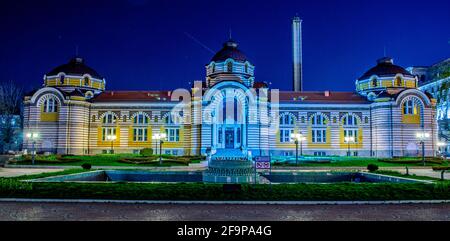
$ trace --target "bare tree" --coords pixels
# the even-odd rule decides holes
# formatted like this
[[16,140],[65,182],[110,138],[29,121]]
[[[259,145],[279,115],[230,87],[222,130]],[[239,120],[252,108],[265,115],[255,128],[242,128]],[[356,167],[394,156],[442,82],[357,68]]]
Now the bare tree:
[[4,152],[5,148],[9,147],[16,141],[18,141],[18,139],[21,127],[19,126],[22,122],[20,116],[21,112],[21,108],[23,97],[23,88],[15,83],[14,81],[8,81],[4,82],[0,82],[0,127],[0,153]]
[[12,81],[0,82],[0,111],[1,115],[19,115],[21,107],[23,95],[23,89],[22,87],[17,85],[14,81],[10,80]]

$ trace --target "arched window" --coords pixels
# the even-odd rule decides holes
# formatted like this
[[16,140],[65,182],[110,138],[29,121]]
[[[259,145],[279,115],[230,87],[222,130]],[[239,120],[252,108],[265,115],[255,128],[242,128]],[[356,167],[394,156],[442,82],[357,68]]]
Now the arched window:
[[136,142],[146,142],[148,139],[148,131],[146,127],[141,125],[145,125],[148,124],[149,120],[149,118],[143,113],[139,113],[134,117],[133,121],[134,125],[136,125],[137,126],[133,128],[133,141]]
[[48,98],[44,101],[43,112],[48,113],[53,113],[58,112],[58,107],[56,99],[53,97],[49,97],[51,98]]
[[327,141],[327,130],[326,126],[327,122],[325,117],[324,115],[319,113],[312,116],[311,119],[312,128],[311,131],[311,139],[312,143],[326,143]]
[[352,115],[348,115],[343,118],[343,125],[346,126],[357,126],[358,124],[358,120],[356,116]]
[[230,60],[227,64],[227,72],[232,72],[233,70],[233,64]]
[[133,123],[136,124],[140,125],[147,124],[148,124],[149,120],[149,119],[145,114],[141,113],[137,114],[134,118]]
[[113,113],[109,112],[105,114],[102,120],[102,123],[105,124],[112,124],[116,123],[116,117]]
[[378,82],[376,78],[375,78],[373,79],[372,80],[372,87],[377,87],[378,86]]
[[92,98],[93,97],[93,93],[90,91],[89,91],[85,93],[85,97],[88,99]]
[[84,84],[85,86],[89,86],[89,77],[85,76],[87,77],[84,77]]
[[[344,144],[345,143],[358,143],[359,141],[359,121],[357,117],[355,115],[351,114],[347,114],[342,120],[344,128],[343,137]],[[348,156],[351,153],[347,153]]]
[[[237,97],[234,97],[233,99],[233,103],[232,105],[233,109],[232,114],[230,110],[227,114],[227,107],[229,107],[231,108],[231,103],[230,101],[229,106],[226,105],[228,105],[226,99],[227,98],[223,98],[222,107],[222,116],[224,123],[226,119],[233,119],[234,121],[238,121],[238,102]],[[233,116],[230,115],[233,114]],[[228,113],[228,117],[227,115]]]
[[408,115],[418,115],[419,113],[419,107],[416,102],[415,102],[411,99],[406,101],[405,101],[403,105],[403,114]]
[[64,84],[65,78],[64,74],[63,76],[62,74],[60,77],[60,84]]
[[294,132],[293,126],[294,124],[294,118],[291,114],[287,113],[284,113],[279,116],[280,125],[284,127],[280,129],[279,135],[280,134],[279,138],[279,142],[282,143],[286,143],[291,142],[291,134],[295,133]]
[[165,123],[168,124],[174,124],[174,120],[172,115],[170,114],[168,114],[165,118]]
[[289,114],[282,114],[280,117],[280,125],[294,125],[294,118]]
[[400,77],[396,77],[395,81],[395,85],[398,86],[402,86],[402,79]]
[[211,69],[212,69],[212,73],[215,73],[216,69],[216,67],[214,63],[213,62]]
[[245,73],[248,73],[248,65],[246,62],[244,68],[245,69]]
[[314,126],[323,125],[327,124],[325,123],[326,121],[325,117],[321,114],[316,114],[311,117],[311,124]]

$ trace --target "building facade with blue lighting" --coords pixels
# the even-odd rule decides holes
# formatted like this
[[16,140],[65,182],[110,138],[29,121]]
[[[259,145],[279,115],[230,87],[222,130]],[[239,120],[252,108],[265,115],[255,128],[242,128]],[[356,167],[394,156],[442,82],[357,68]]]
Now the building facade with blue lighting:
[[[54,69],[44,76],[43,87],[27,95],[24,101],[24,133],[37,132],[40,137],[36,142],[37,151],[68,154],[128,153],[135,153],[144,148],[159,149],[163,136],[162,153],[177,155],[197,155],[224,149],[236,149],[253,156],[294,156],[297,148],[294,139],[298,141],[302,154],[320,156],[342,156],[389,157],[416,156],[422,154],[421,144],[423,140],[426,156],[436,155],[437,135],[437,125],[435,115],[435,99],[418,89],[418,77],[397,65],[389,58],[381,58],[374,67],[364,73],[355,83],[356,89],[350,92],[318,91],[283,91],[272,89],[265,83],[255,79],[255,67],[238,47],[237,43],[230,38],[206,65],[206,79],[195,83],[190,90],[177,89],[166,91],[136,91],[106,90],[106,80],[80,58],[74,58],[68,63]],[[31,150],[31,140],[24,139],[24,149]],[[420,134],[426,138],[419,141]]]

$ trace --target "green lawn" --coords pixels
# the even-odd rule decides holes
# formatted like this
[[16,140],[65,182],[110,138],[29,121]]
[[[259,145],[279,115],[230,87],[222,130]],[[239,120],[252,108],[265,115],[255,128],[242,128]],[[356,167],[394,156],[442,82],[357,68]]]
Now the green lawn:
[[27,180],[41,178],[49,177],[53,176],[66,175],[79,173],[92,171],[93,170],[88,170],[77,168],[72,168],[70,169],[66,169],[62,171],[54,172],[49,172],[37,174],[27,175],[18,176],[9,178],[9,179],[22,180]]
[[242,191],[231,193],[224,192],[220,184],[187,183],[167,184],[135,183],[26,183],[10,178],[8,179],[0,179],[0,197],[33,198],[55,198],[76,199],[80,198],[105,199],[163,200],[290,200],[414,200],[437,199],[450,199],[450,187],[449,182],[440,182],[436,184],[423,184],[419,183],[409,184],[375,183],[300,184],[256,185],[242,185]]
[[[418,176],[414,174],[407,175],[396,171],[386,170],[378,170],[372,173],[387,175],[413,179],[421,180],[436,181],[440,181],[440,179],[426,176]],[[450,182],[450,181],[446,181],[449,182]]]
[[[406,157],[391,159],[366,158],[365,158],[363,157],[331,157],[331,163],[302,163],[300,160],[298,166],[311,167],[367,167],[368,164],[375,164],[381,167],[395,167],[402,166],[400,167],[411,166],[422,166],[421,158],[413,157]],[[443,160],[440,164],[435,162],[429,163],[431,162],[426,162],[426,166],[448,166],[448,162]],[[295,163],[276,163],[275,161],[274,166],[296,166]],[[395,163],[384,162],[380,160],[395,160]],[[417,163],[408,163],[414,161]]]
[[[36,165],[64,166],[80,166],[85,163],[91,164],[93,166],[124,166],[147,167],[155,167],[160,166],[164,167],[173,166],[187,166],[189,162],[179,162],[168,160],[169,156],[163,155],[163,162],[161,166],[159,163],[159,156],[153,156],[154,160],[152,163],[138,164],[119,162],[125,158],[144,158],[140,155],[136,154],[99,154],[101,155],[81,156],[83,155],[71,156],[66,156],[62,159],[58,159],[57,155],[41,156],[42,155],[37,156],[35,161]],[[16,162],[10,164],[23,165],[31,165],[32,163],[29,157],[25,158],[23,157]],[[199,163],[201,160],[193,160],[189,163]]]

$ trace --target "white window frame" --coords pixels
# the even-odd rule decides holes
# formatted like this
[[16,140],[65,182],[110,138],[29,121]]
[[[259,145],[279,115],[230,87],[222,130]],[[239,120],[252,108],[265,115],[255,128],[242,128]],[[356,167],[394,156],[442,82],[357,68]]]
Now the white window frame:
[[287,143],[291,142],[291,134],[295,133],[294,132],[294,130],[289,128],[282,128],[284,129],[280,129],[280,137],[279,139],[280,143]]
[[102,127],[102,141],[111,141],[106,139],[108,138],[105,138],[109,135],[116,135],[116,128],[114,127]]
[[180,129],[178,128],[167,128],[165,129],[166,135],[166,141],[169,142],[179,142],[180,134]]
[[49,98],[47,98],[44,102],[44,107],[43,111],[46,113],[56,113],[57,111],[57,102],[55,98],[51,97]]
[[[418,108],[417,104],[414,100],[410,99],[406,101],[405,101],[403,105],[404,111],[403,109],[403,114],[406,115],[417,115],[418,113]],[[417,113],[416,114],[413,112],[417,111]]]
[[343,125],[346,126],[357,126],[358,124],[358,118],[354,115],[349,114],[345,116],[343,120]]
[[134,119],[133,123],[139,125],[143,125],[148,124],[149,120],[149,119],[145,114],[141,113],[137,114],[134,118]]
[[351,143],[358,143],[358,129],[344,129],[344,143],[348,143],[348,140],[347,142],[346,137],[354,137],[354,142]]
[[314,126],[324,126],[325,124],[325,122],[326,118],[321,114],[318,114],[314,115],[311,119],[311,124]]
[[326,143],[327,141],[327,130],[324,128],[318,128],[316,129],[312,129],[311,133],[312,137],[312,143]]
[[280,116],[280,125],[294,125],[295,122],[293,117],[289,114],[285,114]]
[[113,113],[109,112],[105,114],[102,119],[102,123],[105,124],[115,124],[117,120],[116,116]]
[[146,142],[148,140],[147,129],[148,128],[142,127],[136,127],[134,128],[133,129],[133,141],[136,142]]

